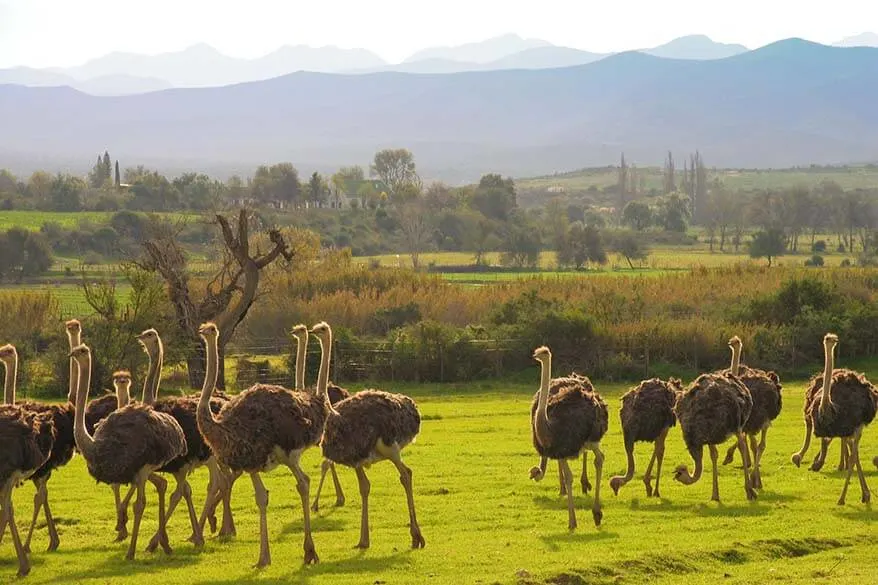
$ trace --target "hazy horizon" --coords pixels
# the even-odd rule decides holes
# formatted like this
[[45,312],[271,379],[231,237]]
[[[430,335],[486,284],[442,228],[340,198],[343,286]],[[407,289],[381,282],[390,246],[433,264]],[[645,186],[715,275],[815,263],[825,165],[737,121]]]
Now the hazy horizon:
[[375,0],[367,5],[353,0],[332,0],[301,6],[275,0],[254,0],[244,3],[221,0],[154,1],[120,3],[107,0],[0,0],[0,67],[71,67],[116,51],[150,54],[178,51],[203,42],[232,57],[258,58],[284,45],[334,46],[369,50],[391,63],[398,63],[415,52],[429,47],[459,45],[511,33],[588,51],[604,53],[652,47],[685,35],[704,34],[717,42],[742,44],[752,49],[792,36],[826,44],[878,28],[878,3],[869,5],[858,0],[837,0],[830,11],[805,9],[792,0],[763,1],[747,0],[708,9],[695,0],[667,0],[661,4],[646,0],[635,0],[589,7],[562,0],[544,0],[538,7],[494,1],[424,0],[416,4],[402,0]]

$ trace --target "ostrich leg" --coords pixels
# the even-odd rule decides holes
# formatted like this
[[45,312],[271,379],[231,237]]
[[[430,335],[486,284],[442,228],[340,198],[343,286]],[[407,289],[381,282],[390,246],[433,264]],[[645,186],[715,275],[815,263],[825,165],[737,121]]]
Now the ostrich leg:
[[647,498],[653,496],[652,474],[657,455],[658,446],[655,442],[651,457],[646,469],[642,480],[645,486]]
[[[193,534],[190,538],[196,548],[201,548],[204,543],[200,525],[195,510],[191,495],[192,492],[191,487],[186,477],[187,473],[186,470],[180,470],[175,474],[175,478],[177,486],[170,499],[166,514],[166,520],[169,520],[181,498],[186,500]],[[147,548],[148,553],[154,551],[161,542],[162,534],[158,530],[152,538]]]
[[146,506],[145,487],[146,478],[137,477],[136,484],[137,497],[133,505],[134,515],[134,520],[129,547],[126,557],[127,561],[135,559],[136,547],[142,516]]
[[750,468],[751,464],[745,434],[741,431],[737,436],[737,440],[743,463],[744,483],[746,496],[748,500],[752,500],[756,499],[757,495],[752,485]]
[[584,451],[582,455],[582,459],[583,469],[580,480],[582,490],[583,494],[588,494],[592,487],[592,486],[588,479],[587,470],[587,457],[588,451]]
[[718,483],[718,470],[717,468],[718,452],[716,445],[711,444],[709,447],[709,452],[712,464],[712,494],[711,498],[713,501],[720,502]]
[[389,457],[400,473],[400,481],[405,489],[410,522],[410,533],[412,540],[412,548],[416,549],[425,547],[425,540],[422,535],[419,525],[417,521],[413,493],[413,474],[411,469],[404,464],[401,458],[399,447],[393,447]]
[[[127,525],[127,510],[131,499],[134,495],[136,490],[136,484],[132,484],[129,489],[125,497],[120,500],[117,509],[117,536],[115,540],[118,542],[125,540],[128,536]],[[115,484],[118,493],[120,485]]]
[[565,497],[567,493],[567,488],[565,476],[563,471],[559,465],[558,471],[559,481],[559,497]]
[[850,453],[851,445],[846,443],[843,440],[841,443],[841,450],[840,459],[837,470],[840,471],[845,471],[848,467],[848,458],[850,457]]
[[[853,464],[853,457],[851,457],[852,447],[849,450],[848,456],[846,460],[847,467],[845,481],[842,492],[837,503],[839,505],[844,505],[848,488],[852,474],[854,465]],[[852,437],[846,437],[841,439],[843,443],[848,443],[849,445],[853,441]]]
[[[820,438],[820,448],[809,469],[816,472],[821,470],[825,463],[829,446],[832,440],[831,438]],[[844,461],[844,441],[842,441],[842,461]]]
[[853,440],[852,451],[851,455],[854,459],[854,464],[856,467],[860,483],[862,496],[861,497],[862,503],[867,504],[870,502],[870,491],[866,482],[859,457],[859,444],[862,432],[862,426],[856,433]]
[[810,445],[813,428],[813,424],[810,418],[806,414],[805,419],[806,432],[803,444],[799,451],[795,453],[791,456],[791,461],[798,467],[800,466],[802,458],[808,450]]
[[593,450],[595,459],[594,464],[596,481],[594,491],[594,498],[592,512],[595,525],[600,526],[602,518],[602,513],[600,497],[602,478],[602,471],[604,460],[604,455],[600,449],[599,445],[596,445]]
[[315,548],[312,537],[310,517],[310,495],[309,491],[310,485],[310,478],[302,471],[297,455],[289,466],[297,481],[297,489],[301,498],[303,511],[304,547],[304,564],[317,564],[319,560]]
[[732,463],[734,459],[734,455],[738,448],[737,444],[733,444],[727,449],[725,457],[722,462],[722,465],[727,465]]
[[[333,464],[329,459],[324,459],[321,465],[321,474],[315,498],[311,509],[315,512],[319,512],[319,499],[327,473],[331,470],[336,489],[337,501],[336,505],[343,505],[344,501],[344,497],[341,493],[337,475]],[[339,497],[341,500],[341,504],[338,503]]]
[[568,528],[572,531],[576,529],[577,525],[572,488],[572,473],[566,460],[562,459],[558,459],[558,464],[565,481],[566,494],[568,505]]
[[751,463],[751,483],[753,488],[758,489],[762,488],[761,476],[759,462],[759,447],[755,435],[749,435],[749,445],[752,456]]
[[267,517],[266,513],[269,500],[269,494],[264,485],[258,472],[251,472],[250,475],[254,489],[256,502],[259,509],[260,519],[260,554],[255,568],[262,568],[271,564],[271,560],[269,547],[267,523]]
[[652,495],[660,499],[659,485],[661,476],[662,465],[665,451],[665,445],[666,439],[669,429],[665,429],[656,440],[655,446],[656,458],[656,476],[654,489]]
[[7,522],[13,543],[19,563],[18,576],[23,577],[29,573],[31,568],[28,556],[21,541],[15,520],[12,500],[11,487],[9,491],[3,495],[3,519]]
[[[155,486],[158,496],[159,509],[158,520],[159,527],[157,532],[158,542],[165,554],[171,554],[172,550],[170,546],[166,529],[168,517],[166,513],[165,498],[167,487],[167,480],[154,473],[149,475],[148,480]],[[154,548],[150,549],[151,542],[147,549],[150,553]]]
[[362,505],[361,516],[361,522],[360,539],[355,548],[368,549],[370,544],[370,534],[368,516],[368,501],[370,490],[370,483],[361,465],[355,468],[357,476]]
[[336,494],[336,506],[339,507],[344,506],[346,500],[337,474],[336,467],[334,463],[330,462],[330,469]]

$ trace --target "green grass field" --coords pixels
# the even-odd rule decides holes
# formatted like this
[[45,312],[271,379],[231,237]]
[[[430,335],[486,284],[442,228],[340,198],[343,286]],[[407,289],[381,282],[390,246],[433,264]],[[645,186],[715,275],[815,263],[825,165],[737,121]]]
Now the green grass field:
[[[833,444],[825,471],[818,473],[794,467],[788,460],[802,439],[801,404],[802,381],[785,381],[785,409],[772,428],[763,462],[764,490],[753,504],[745,499],[738,464],[720,468],[721,504],[710,502],[710,468],[699,483],[687,487],[671,480],[675,465],[691,462],[683,448],[679,428],[671,429],[661,481],[662,499],[646,498],[640,479],[651,451],[649,445],[638,445],[636,478],[615,496],[608,487],[609,477],[625,468],[618,414],[621,385],[597,384],[611,409],[610,429],[602,443],[606,460],[601,486],[604,509],[603,525],[596,529],[590,515],[592,496],[576,495],[579,529],[569,533],[565,501],[558,496],[557,467],[552,461],[546,479],[537,484],[528,479],[528,469],[538,461],[531,444],[528,407],[539,377],[535,364],[532,384],[498,382],[397,387],[417,398],[423,418],[419,439],[403,453],[413,472],[417,510],[427,547],[411,551],[404,493],[392,464],[383,461],[370,469],[372,548],[364,553],[353,548],[358,538],[360,500],[352,470],[338,468],[348,504],[336,509],[330,480],[321,498],[324,507],[312,519],[319,565],[302,566],[302,511],[291,473],[280,468],[264,476],[270,495],[268,521],[273,564],[262,572],[251,568],[258,556],[258,520],[251,483],[244,477],[236,483],[233,500],[238,539],[224,544],[211,537],[200,554],[185,540],[190,532],[184,509],[179,509],[169,523],[172,557],[142,551],[156,527],[156,495],[149,486],[137,560],[125,562],[126,544],[113,543],[112,491],[89,478],[80,457],[54,475],[49,496],[61,535],[61,548],[55,553],[45,553],[46,531],[42,520],[34,537],[30,583],[175,583],[442,584],[477,583],[526,584],[697,583],[869,583],[878,572],[877,512],[860,503],[859,485],[853,479],[846,506],[835,505],[842,486],[842,475],[835,471],[839,445]],[[878,475],[870,459],[878,453],[878,431],[873,424],[860,443],[868,481],[878,490]],[[14,492],[18,526],[28,524],[34,487],[29,483]],[[0,577],[12,583],[17,566],[8,536],[3,540]],[[302,459],[314,493],[319,476],[319,452],[311,448]],[[191,477],[198,511],[204,499],[206,470],[199,470]]]
[[[107,224],[115,212],[56,212],[21,210],[5,210],[0,212],[0,230],[7,230],[14,227],[18,227],[34,231],[39,230],[44,223],[51,222],[57,223],[67,229],[75,228],[83,222],[92,222],[96,224]],[[160,213],[156,215],[176,219],[187,218],[193,220],[200,218],[198,214],[174,213]]]
[[[878,166],[852,166],[851,167],[802,169],[708,169],[708,181],[718,177],[727,188],[734,190],[750,190],[787,188],[798,185],[814,187],[826,180],[836,181],[843,189],[871,188],[878,184]],[[618,179],[618,168],[596,168],[575,171],[549,176],[516,179],[516,186],[521,189],[546,189],[550,187],[563,187],[569,190],[585,190],[590,187],[603,188],[616,184]],[[654,188],[659,189],[663,187],[663,170],[659,167],[637,167],[638,176],[644,178],[644,188],[648,190]],[[683,162],[681,158],[677,163],[681,173]]]

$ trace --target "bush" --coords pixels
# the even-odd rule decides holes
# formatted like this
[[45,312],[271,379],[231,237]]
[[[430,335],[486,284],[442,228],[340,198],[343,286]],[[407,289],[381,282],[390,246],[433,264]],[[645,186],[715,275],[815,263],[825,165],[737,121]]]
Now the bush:
[[814,254],[818,253],[825,253],[827,249],[827,244],[825,240],[818,240],[813,243],[811,249]]
[[816,254],[805,261],[805,266],[812,267],[820,267],[824,266],[824,260],[822,256]]

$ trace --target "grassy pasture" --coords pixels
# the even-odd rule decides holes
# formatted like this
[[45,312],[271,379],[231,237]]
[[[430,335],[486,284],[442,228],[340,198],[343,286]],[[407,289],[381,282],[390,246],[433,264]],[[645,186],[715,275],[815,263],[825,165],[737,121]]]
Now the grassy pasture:
[[[14,227],[18,227],[34,231],[38,231],[44,223],[51,222],[57,223],[67,229],[75,228],[83,222],[92,222],[96,224],[107,224],[115,212],[91,212],[87,211],[69,212],[58,212],[27,210],[2,210],[0,214],[0,230],[7,230]],[[198,214],[175,213],[159,213],[158,215],[174,220],[185,219],[194,220],[200,218]]]
[[[878,167],[868,166],[852,166],[835,168],[767,169],[708,169],[708,179],[720,178],[728,189],[737,190],[778,189],[799,185],[814,187],[827,180],[836,181],[843,189],[870,188],[878,184]],[[618,168],[593,168],[563,173],[556,175],[516,179],[516,186],[521,189],[546,189],[550,187],[563,187],[569,190],[585,190],[590,187],[603,188],[616,184],[618,179]],[[661,189],[663,185],[663,170],[659,167],[641,167],[637,166],[638,177],[643,177],[645,189]],[[682,172],[683,159],[675,161],[679,166],[678,171]]]
[[[108,487],[95,485],[78,457],[51,479],[50,498],[62,537],[60,551],[43,553],[47,538],[42,520],[34,537],[30,583],[140,583],[152,579],[168,584],[270,583],[347,584],[482,583],[487,584],[686,583],[867,583],[878,573],[878,549],[874,529],[878,513],[862,503],[855,478],[845,506],[836,506],[843,479],[835,469],[839,447],[834,443],[824,472],[795,468],[788,459],[802,441],[801,404],[802,381],[785,381],[785,408],[770,432],[762,469],[765,489],[754,503],[745,501],[739,464],[719,468],[722,504],[710,502],[710,471],[694,486],[684,486],[671,480],[675,465],[690,462],[677,427],[670,434],[661,481],[662,499],[646,498],[640,479],[651,452],[648,444],[637,445],[637,476],[614,497],[607,480],[625,467],[618,413],[622,384],[596,383],[611,409],[610,429],[603,442],[606,461],[601,485],[605,516],[601,528],[593,526],[590,511],[592,497],[582,495],[575,481],[579,529],[568,533],[565,501],[558,497],[557,466],[553,461],[542,483],[530,482],[527,470],[538,461],[530,439],[529,406],[539,376],[534,366],[532,383],[499,381],[395,387],[416,397],[424,420],[417,442],[405,450],[405,461],[413,470],[417,512],[427,544],[424,550],[410,551],[404,493],[392,465],[384,461],[370,469],[371,550],[356,551],[361,504],[353,471],[338,469],[348,504],[336,509],[331,481],[324,488],[321,511],[311,517],[320,565],[302,567],[302,510],[291,473],[281,468],[263,476],[270,493],[268,516],[273,565],[261,572],[251,568],[258,555],[258,520],[251,483],[244,477],[236,483],[233,501],[238,538],[225,544],[211,537],[200,554],[186,540],[189,530],[184,508],[178,508],[169,525],[173,556],[142,552],[156,526],[156,495],[150,486],[136,561],[123,560],[127,545],[114,543],[112,497]],[[864,435],[861,447],[868,481],[878,490],[878,475],[870,459],[878,453],[878,429],[872,427]],[[14,495],[19,527],[29,522],[34,487],[29,482]],[[17,565],[7,534],[0,557],[0,580],[12,583]],[[311,478],[312,499],[319,476],[319,453],[314,448],[304,454],[304,468]],[[197,508],[203,501],[207,471],[200,470],[191,477]],[[580,462],[571,465],[578,476]]]

